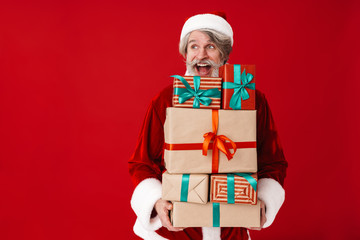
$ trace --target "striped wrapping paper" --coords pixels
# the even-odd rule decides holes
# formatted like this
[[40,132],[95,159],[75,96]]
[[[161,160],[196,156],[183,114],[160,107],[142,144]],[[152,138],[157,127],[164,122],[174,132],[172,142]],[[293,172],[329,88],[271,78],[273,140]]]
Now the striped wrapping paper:
[[[222,79],[223,78],[205,77],[201,77],[201,80],[199,89],[202,90],[206,90],[214,88],[218,88],[221,93]],[[179,102],[179,96],[174,94],[173,97],[173,107],[193,108],[193,105],[194,97],[193,97],[181,104]],[[217,98],[209,97],[212,101],[210,105],[208,106],[201,104],[200,103],[200,108],[215,109],[220,109],[221,103],[221,98]],[[185,89],[185,87],[182,82],[178,79],[174,77],[173,87],[176,88],[181,88]],[[188,82],[192,89],[194,89],[194,86],[193,77],[189,76],[183,76],[184,79]]]
[[[257,193],[245,178],[236,175],[234,176],[235,184],[235,193],[234,195],[235,203],[247,204],[251,204],[253,205],[257,204]],[[211,174],[211,187],[210,200],[213,202],[223,203],[227,203],[227,174]],[[257,174],[255,173],[250,176],[257,180]]]

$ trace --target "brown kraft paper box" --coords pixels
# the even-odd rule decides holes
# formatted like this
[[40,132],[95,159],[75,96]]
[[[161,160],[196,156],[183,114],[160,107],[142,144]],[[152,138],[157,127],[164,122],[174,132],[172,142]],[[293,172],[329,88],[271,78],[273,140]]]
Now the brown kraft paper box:
[[[171,212],[171,222],[174,227],[213,227],[213,203],[201,204],[191,203],[177,202],[173,202],[173,209]],[[257,205],[243,204],[220,204],[220,215],[219,219],[220,227],[260,227],[260,204],[258,201]]]
[[[166,170],[170,173],[212,173],[212,149],[208,150],[207,156],[202,155],[202,146],[204,139],[203,135],[208,132],[212,132],[212,110],[208,109],[172,108],[167,108],[167,114],[164,126],[165,144],[164,158]],[[219,173],[236,172],[257,172],[256,132],[256,110],[218,110],[219,118],[219,123],[217,135],[224,135],[233,141],[242,144],[250,144],[252,147],[242,147],[238,148],[233,158],[229,161],[224,153],[219,152]],[[173,146],[186,149],[184,150],[171,150]],[[189,145],[191,147],[196,146],[196,150],[186,150]],[[230,149],[231,153],[234,150]]]
[[[209,176],[206,174],[190,174],[189,178],[187,196],[187,202],[190,202],[204,204],[208,202],[209,192]],[[162,178],[162,199],[166,200],[175,201],[180,201],[181,192],[182,186],[182,180],[183,174],[169,174],[168,172],[164,172]]]

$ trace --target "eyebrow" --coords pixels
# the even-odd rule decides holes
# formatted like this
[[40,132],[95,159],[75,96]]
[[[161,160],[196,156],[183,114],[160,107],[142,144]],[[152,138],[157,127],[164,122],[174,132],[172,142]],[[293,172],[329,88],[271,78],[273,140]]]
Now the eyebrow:
[[[195,42],[197,42],[197,41],[193,39],[189,41],[188,44]],[[206,41],[211,44],[214,44],[214,42],[210,40]]]

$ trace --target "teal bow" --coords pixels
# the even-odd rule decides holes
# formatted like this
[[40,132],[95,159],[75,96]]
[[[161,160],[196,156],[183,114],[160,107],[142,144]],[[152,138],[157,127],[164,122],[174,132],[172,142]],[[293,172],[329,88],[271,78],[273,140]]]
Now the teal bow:
[[255,90],[255,83],[249,83],[253,80],[253,75],[250,73],[246,74],[246,70],[245,69],[241,75],[241,65],[235,64],[234,67],[234,82],[223,82],[223,89],[234,89],[234,93],[231,98],[230,103],[229,105],[232,109],[237,110],[241,109],[241,101],[249,99],[249,94],[246,88],[249,89]]
[[181,76],[177,75],[173,75],[170,77],[174,77],[178,79],[184,84],[185,88],[174,88],[174,95],[179,95],[179,103],[181,104],[193,97],[194,97],[193,106],[193,108],[200,108],[200,103],[204,105],[209,106],[213,100],[208,97],[220,98],[221,97],[221,93],[218,88],[209,89],[207,90],[203,90],[199,89],[200,85],[200,80],[202,79],[198,76],[193,76],[194,82],[194,89],[192,89],[188,82]]
[[234,175],[237,175],[244,178],[244,179],[248,181],[255,191],[257,191],[257,183],[256,179],[253,178],[250,173],[236,173],[232,174],[227,174],[227,198],[228,204],[234,204],[235,202],[235,195],[234,197],[235,190]]

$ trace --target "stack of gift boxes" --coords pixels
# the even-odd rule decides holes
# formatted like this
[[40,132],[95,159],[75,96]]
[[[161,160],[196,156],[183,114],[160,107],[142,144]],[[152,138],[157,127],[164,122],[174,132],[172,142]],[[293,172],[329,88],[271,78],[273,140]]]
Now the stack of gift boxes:
[[226,64],[219,70],[219,78],[189,77],[174,75],[173,107],[167,109],[164,127],[165,144],[164,157],[166,170],[163,174],[162,181],[162,199],[172,201],[173,209],[170,214],[171,221],[174,227],[260,227],[260,205],[257,199],[257,172],[255,88],[255,65],[236,65]]

